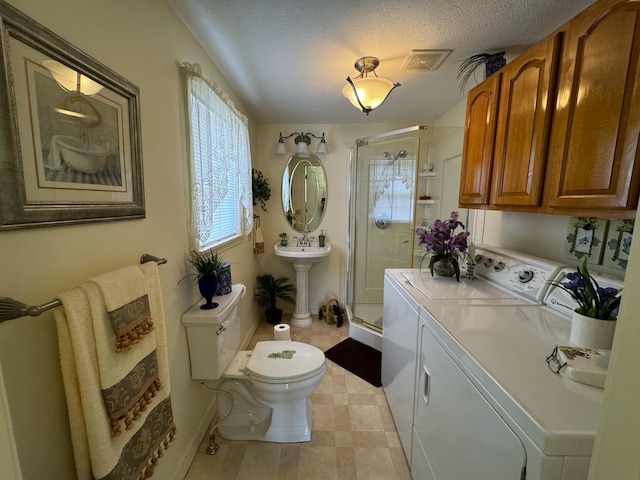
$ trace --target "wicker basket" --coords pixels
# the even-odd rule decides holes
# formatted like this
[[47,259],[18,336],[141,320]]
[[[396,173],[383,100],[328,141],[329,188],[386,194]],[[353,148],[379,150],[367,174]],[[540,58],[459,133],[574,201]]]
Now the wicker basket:
[[[342,326],[343,320],[344,310],[340,305],[337,299],[331,298],[323,305],[321,307],[319,314],[320,319],[324,318],[327,323],[330,324],[338,323],[338,327]],[[334,307],[337,307],[341,313],[337,316],[334,312]]]

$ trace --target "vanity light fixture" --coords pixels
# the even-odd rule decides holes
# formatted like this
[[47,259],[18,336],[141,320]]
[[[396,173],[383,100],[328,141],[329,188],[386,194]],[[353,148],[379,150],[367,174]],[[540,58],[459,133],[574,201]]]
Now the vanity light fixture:
[[[353,79],[347,77],[347,84],[342,88],[342,93],[355,107],[360,109],[368,115],[373,110],[379,107],[386,99],[392,90],[401,85],[400,83],[395,83],[385,78],[378,77],[375,71],[379,64],[378,58],[367,56],[357,60],[354,66],[360,72],[359,76]],[[367,76],[370,72],[374,75],[371,77]]]
[[285,138],[289,138],[295,135],[296,150],[295,154],[302,157],[309,156],[309,146],[311,142],[311,136],[320,140],[316,150],[316,154],[326,154],[328,150],[324,132],[323,131],[322,136],[318,136],[312,133],[294,132],[292,134],[285,136],[280,132],[275,154],[286,154],[287,150],[284,141]]

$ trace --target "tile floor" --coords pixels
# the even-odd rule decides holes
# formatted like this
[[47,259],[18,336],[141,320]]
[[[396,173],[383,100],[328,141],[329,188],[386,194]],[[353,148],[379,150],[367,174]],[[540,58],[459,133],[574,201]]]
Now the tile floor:
[[[207,433],[187,474],[185,480],[372,480],[411,480],[411,476],[382,387],[376,388],[327,359],[327,371],[319,387],[311,396],[314,423],[310,442],[286,444],[251,441],[229,441],[216,435],[220,450],[212,457],[204,453],[209,442]],[[339,328],[314,318],[313,326],[305,329],[291,328],[294,340],[309,343],[324,351],[348,337],[347,325]],[[273,339],[273,326],[263,322],[258,328],[249,346],[249,350],[259,341]]]

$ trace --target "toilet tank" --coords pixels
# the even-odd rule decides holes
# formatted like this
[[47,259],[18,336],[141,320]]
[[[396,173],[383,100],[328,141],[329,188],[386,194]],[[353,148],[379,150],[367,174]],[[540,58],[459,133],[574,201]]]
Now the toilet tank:
[[241,340],[240,335],[241,326],[240,317],[240,298],[244,295],[246,287],[240,283],[232,286],[231,293],[213,298],[213,302],[218,303],[218,307],[208,310],[200,309],[201,300],[182,315],[182,323],[186,330],[191,364],[191,375],[193,379],[204,380],[214,380],[219,379],[240,347]]

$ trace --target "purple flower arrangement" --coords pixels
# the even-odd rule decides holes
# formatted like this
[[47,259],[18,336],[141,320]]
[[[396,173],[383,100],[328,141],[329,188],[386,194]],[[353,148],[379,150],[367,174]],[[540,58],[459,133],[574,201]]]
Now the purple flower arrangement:
[[[420,227],[415,230],[418,237],[418,244],[426,246],[427,254],[431,254],[429,266],[432,276],[434,272],[434,265],[441,260],[446,260],[450,261],[455,271],[456,278],[459,282],[460,274],[460,269],[458,260],[458,256],[465,253],[468,247],[468,238],[470,234],[465,228],[464,224],[459,221],[458,212],[452,210],[450,219],[446,220],[437,220],[431,225],[427,229]],[[462,228],[465,231],[454,233],[458,227]]]
[[585,258],[582,267],[577,266],[577,272],[567,273],[565,282],[553,284],[568,292],[574,300],[578,303],[579,307],[574,310],[578,313],[593,318],[604,320],[616,320],[621,299],[621,293],[622,289],[600,287],[596,280],[589,274],[587,266],[587,259]]

